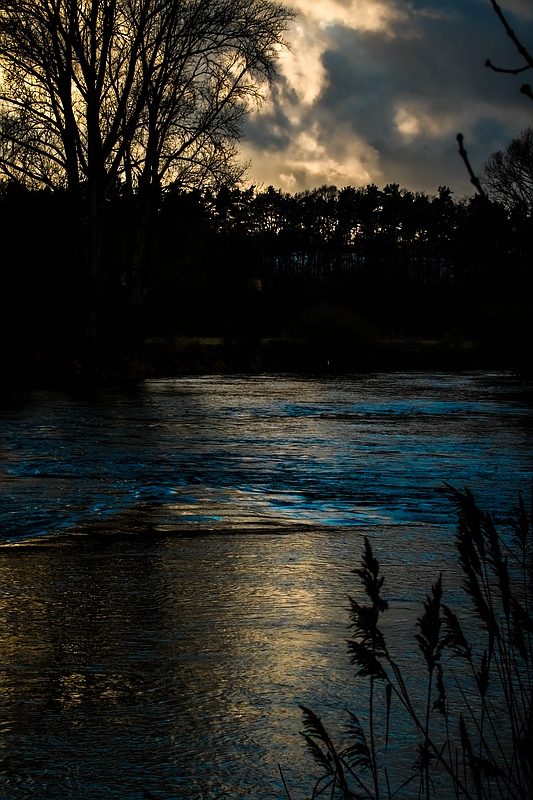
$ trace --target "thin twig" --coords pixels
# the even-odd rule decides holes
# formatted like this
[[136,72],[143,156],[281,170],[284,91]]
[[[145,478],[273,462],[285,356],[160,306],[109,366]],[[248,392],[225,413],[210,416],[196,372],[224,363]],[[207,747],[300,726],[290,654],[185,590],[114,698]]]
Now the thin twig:
[[487,67],[494,71],[494,72],[511,74],[516,75],[520,73],[528,70],[532,68],[529,64],[519,68],[513,69],[508,69],[497,67],[493,65],[490,59],[487,59],[485,63],[485,67]]
[[477,176],[476,176],[468,159],[467,152],[464,147],[464,138],[462,134],[458,133],[456,138],[459,145],[459,153],[464,162],[470,177],[471,182],[482,197],[486,198],[487,196],[481,185]]

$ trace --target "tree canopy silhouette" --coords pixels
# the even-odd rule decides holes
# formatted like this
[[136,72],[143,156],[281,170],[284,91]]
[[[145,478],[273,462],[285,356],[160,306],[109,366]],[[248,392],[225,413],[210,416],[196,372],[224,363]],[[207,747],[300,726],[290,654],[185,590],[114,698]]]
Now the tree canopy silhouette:
[[522,206],[529,211],[533,211],[533,127],[529,126],[508,144],[505,150],[494,152],[484,164],[482,177],[491,197],[502,203],[509,208],[518,208]]
[[[86,272],[86,331],[91,339],[98,335],[101,313],[101,298],[118,282],[126,287],[129,307],[134,311],[140,307],[148,281],[151,219],[158,205],[162,187],[171,182],[187,187],[233,181],[240,174],[234,158],[243,118],[251,103],[261,99],[261,85],[273,79],[276,56],[283,43],[282,36],[292,15],[282,4],[269,0],[0,0],[0,168],[5,175],[30,187],[67,187],[79,222]],[[134,197],[129,220],[134,242],[128,251],[127,264],[111,276],[106,251],[106,216],[109,203],[118,192]]]

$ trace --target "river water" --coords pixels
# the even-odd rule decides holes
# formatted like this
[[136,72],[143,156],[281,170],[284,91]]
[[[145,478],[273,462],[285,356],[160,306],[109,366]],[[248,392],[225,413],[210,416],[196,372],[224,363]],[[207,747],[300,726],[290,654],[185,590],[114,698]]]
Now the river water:
[[454,513],[444,482],[471,488],[482,506],[495,509],[503,518],[516,503],[519,489],[529,498],[533,460],[533,418],[510,375],[415,373],[334,378],[264,377],[198,377],[151,381],[127,391],[108,390],[80,397],[50,392],[12,393],[0,402],[0,797],[92,800],[158,798],[281,798],[284,793],[276,764],[281,763],[294,798],[310,796],[312,765],[302,745],[300,703],[312,706],[335,727],[346,708],[352,707],[359,688],[346,655],[347,595],[359,592],[353,570],[361,556],[363,536],[369,536],[385,570],[389,631],[400,647],[411,636],[421,600],[440,571],[449,603],[462,602],[453,552]]

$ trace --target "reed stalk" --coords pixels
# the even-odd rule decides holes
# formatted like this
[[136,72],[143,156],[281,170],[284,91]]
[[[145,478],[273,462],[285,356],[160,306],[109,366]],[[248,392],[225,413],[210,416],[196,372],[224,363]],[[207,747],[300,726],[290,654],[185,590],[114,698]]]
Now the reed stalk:
[[[349,597],[352,634],[347,649],[359,679],[368,681],[368,705],[365,725],[354,712],[349,713],[345,740],[337,746],[321,719],[310,709],[303,706],[305,743],[320,771],[311,795],[313,799],[327,791],[332,800],[379,800],[396,797],[447,800],[531,800],[533,796],[533,613],[533,554],[532,529],[521,495],[518,508],[503,532],[497,530],[492,514],[480,510],[470,492],[447,487],[457,512],[456,549],[470,608],[457,613],[443,602],[442,574],[431,588],[417,622],[416,639],[421,660],[420,675],[425,677],[424,702],[412,696],[400,665],[391,656],[380,622],[389,605],[382,592],[384,578],[367,538],[360,567],[353,571],[362,583],[367,602],[362,603]],[[405,765],[405,776],[398,786],[392,786],[388,761],[393,707],[401,713],[401,737],[408,729],[416,738],[416,751]]]

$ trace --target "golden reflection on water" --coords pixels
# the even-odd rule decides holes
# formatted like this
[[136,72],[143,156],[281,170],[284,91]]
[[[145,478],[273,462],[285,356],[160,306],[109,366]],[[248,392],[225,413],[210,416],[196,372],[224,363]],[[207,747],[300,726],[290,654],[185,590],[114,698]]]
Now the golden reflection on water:
[[[0,786],[9,800],[32,797],[35,780],[44,780],[43,798],[97,800],[111,797],[141,799],[144,786],[184,800],[199,796],[282,797],[276,763],[281,762],[294,785],[309,786],[309,762],[302,748],[300,703],[314,707],[338,731],[348,707],[361,713],[366,683],[356,680],[346,654],[348,593],[362,597],[351,569],[359,563],[363,537],[356,531],[309,530],[288,535],[204,535],[153,539],[77,536],[41,545],[0,549]],[[420,604],[440,570],[445,571],[445,587],[456,583],[450,539],[431,527],[411,530],[407,550],[392,547],[402,530],[364,529],[385,556],[386,593],[393,601],[384,622],[396,653],[403,646],[407,660],[413,657],[412,635]],[[433,542],[433,560],[423,562],[429,539]]]
[[[276,759],[301,760],[299,703],[319,697],[335,704],[335,689],[330,676],[349,672],[344,650],[346,592],[351,578],[335,554],[336,544],[322,534],[286,536],[211,536],[161,540],[156,543],[68,539],[62,544],[7,548],[0,551],[0,651],[1,749],[0,774],[9,798],[29,797],[37,762],[47,773],[48,797],[68,797],[61,788],[67,776],[80,797],[102,797],[109,791],[106,775],[111,769],[129,797],[143,796],[131,763],[145,763],[154,786],[172,786],[178,775],[188,775],[191,786],[215,787],[222,781],[235,781],[233,773],[252,757],[261,761],[238,777],[243,797],[259,785],[277,787]],[[47,742],[54,741],[60,758],[53,757]]]

